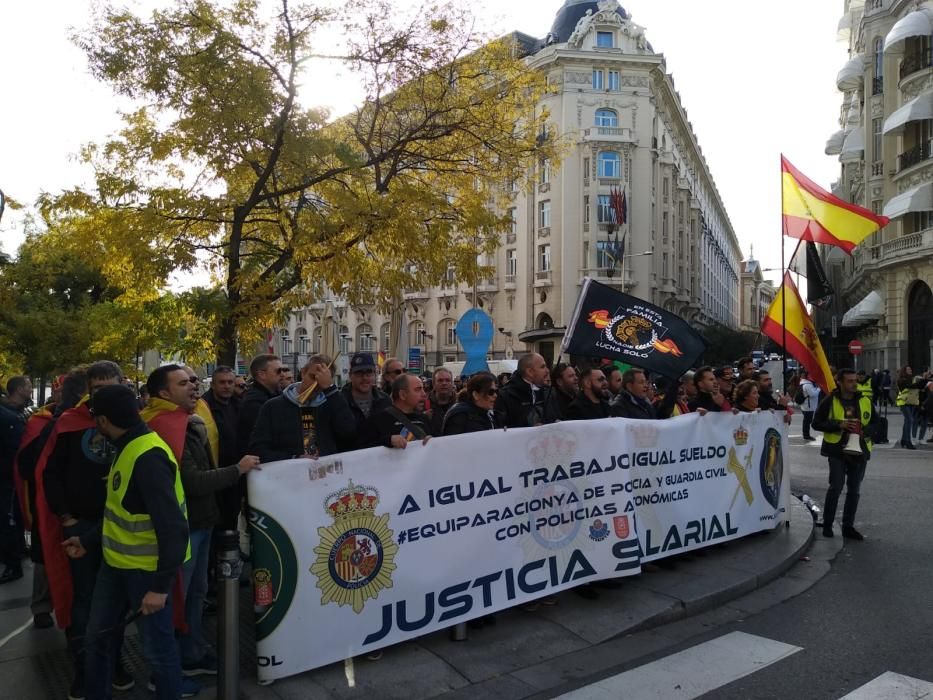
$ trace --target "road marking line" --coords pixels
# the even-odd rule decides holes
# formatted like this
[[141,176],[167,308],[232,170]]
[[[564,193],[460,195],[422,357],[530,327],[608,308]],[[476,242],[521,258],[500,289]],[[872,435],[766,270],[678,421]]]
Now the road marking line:
[[617,700],[622,697],[628,700],[688,700],[699,697],[799,652],[803,648],[742,632],[732,632],[641,666],[559,696],[556,700]]
[[16,636],[25,630],[33,623],[32,619],[29,619],[21,626],[1,639],[0,640],[0,649],[8,642]]
[[933,697],[933,683],[892,672],[886,672],[840,699],[841,700],[917,700]]

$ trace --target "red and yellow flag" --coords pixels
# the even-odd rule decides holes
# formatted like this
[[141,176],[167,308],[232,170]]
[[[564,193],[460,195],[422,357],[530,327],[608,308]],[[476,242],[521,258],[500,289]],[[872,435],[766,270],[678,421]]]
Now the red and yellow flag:
[[[789,272],[785,276],[784,281],[769,309],[761,327],[762,332],[779,345],[806,368],[810,379],[827,393],[835,389],[835,382],[816,330]],[[782,304],[786,304],[784,309],[785,322],[782,326]],[[786,327],[786,347],[784,344],[785,334],[781,329]]]
[[787,159],[782,156],[782,209],[784,234],[789,237],[840,247],[848,253],[864,239],[886,225],[890,219],[836,197],[822,189],[793,166]]

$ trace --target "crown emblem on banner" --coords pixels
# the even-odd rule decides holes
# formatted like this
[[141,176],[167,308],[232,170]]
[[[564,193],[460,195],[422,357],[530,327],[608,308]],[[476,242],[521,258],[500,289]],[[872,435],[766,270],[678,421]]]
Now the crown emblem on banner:
[[651,448],[657,446],[658,436],[658,430],[646,421],[641,421],[636,425],[632,425],[627,428],[637,448]]
[[748,431],[746,430],[744,426],[739,426],[733,433],[734,441],[737,446],[744,446],[747,444],[749,435]]
[[528,457],[533,465],[538,466],[552,463],[561,463],[571,458],[576,450],[577,446],[577,440],[573,434],[565,430],[555,427],[550,427],[536,432],[533,438],[526,447]]
[[327,496],[325,500],[325,508],[335,520],[339,521],[354,515],[373,515],[378,504],[379,496],[378,490],[370,486],[354,485],[351,479],[346,487]]

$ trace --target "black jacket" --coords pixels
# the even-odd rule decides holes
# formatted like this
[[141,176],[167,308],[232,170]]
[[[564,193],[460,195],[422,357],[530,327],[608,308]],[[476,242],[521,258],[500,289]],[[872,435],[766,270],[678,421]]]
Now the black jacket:
[[207,429],[202,419],[196,415],[189,416],[180,468],[182,481],[187,501],[189,526],[192,530],[210,528],[220,523],[220,513],[216,496],[221,491],[236,485],[240,477],[239,467],[236,463],[226,464],[218,468],[213,462],[207,437]]
[[501,417],[493,411],[489,412],[476,406],[473,402],[459,401],[448,410],[444,419],[441,434],[445,436],[467,433],[484,431],[503,427]]
[[296,397],[298,384],[293,384],[282,394],[270,400],[262,407],[249,444],[249,453],[257,455],[263,463],[294,458],[305,453],[304,429],[302,425],[302,410],[311,410],[314,419],[315,441],[319,457],[340,453],[342,444],[352,443],[357,431],[356,422],[343,394],[335,385],[324,391],[324,402],[314,406],[315,396],[303,407],[298,406]]
[[696,397],[688,404],[691,412],[696,412],[698,408],[702,408],[710,412],[719,412],[726,410],[725,406],[721,407],[714,402],[711,394],[698,391]]
[[48,458],[43,476],[46,500],[52,512],[59,516],[67,513],[79,520],[98,520],[102,518],[106,499],[106,481],[114,458],[115,448],[95,427],[84,430],[67,432],[58,435],[54,448]]
[[[341,392],[345,399],[354,418],[355,424],[354,434],[341,447],[341,451],[350,451],[363,447],[360,439],[362,430],[368,418],[359,407],[353,397],[351,384],[347,383],[342,389]],[[373,386],[372,393],[372,403],[370,409],[370,416],[392,405],[391,397]]]
[[539,387],[534,392],[534,402],[532,402],[533,393],[531,385],[522,378],[516,370],[509,382],[499,391],[495,407],[496,411],[502,414],[506,427],[527,427],[539,424],[553,423],[561,420],[558,405],[551,392],[551,387]]
[[[838,398],[845,408],[847,404],[854,404],[855,415],[859,415],[858,399],[862,395],[857,392],[856,397],[850,401],[842,399],[839,390],[837,389],[821,400],[813,416],[812,425],[813,429],[826,433],[839,433],[841,429],[839,422],[829,417],[833,399]],[[829,457],[846,457],[843,451],[844,441],[830,443],[823,439],[821,449],[821,455]],[[875,431],[878,424],[878,418],[873,404],[868,425],[863,427],[864,433],[871,438],[875,438]],[[865,445],[864,439],[860,438],[863,454],[866,461],[870,458],[870,454]]]
[[0,400],[0,480],[13,482],[13,465],[25,427],[25,420],[22,413],[17,411]]
[[249,447],[252,433],[258,419],[260,410],[265,403],[277,395],[269,391],[262,385],[254,382],[246,391],[240,403],[236,429],[237,437],[237,459],[249,453]]
[[219,434],[219,465],[236,464],[241,456],[238,452],[237,426],[240,400],[233,396],[228,402],[224,403],[217,399],[211,390],[202,397],[210,408]]
[[[391,436],[400,435],[403,429],[407,429],[404,423],[396,418],[387,408],[378,412],[372,413],[362,429],[361,442],[361,447],[391,446]],[[424,414],[417,412],[404,414],[409,422],[429,436],[431,436],[429,420]]]
[[576,397],[568,394],[556,387],[552,387],[552,395],[557,407],[557,409],[560,419],[564,420],[568,419],[568,411],[571,404]]
[[613,400],[611,404],[612,415],[632,419],[657,419],[656,409],[651,403],[646,400],[639,400],[623,389]]
[[443,434],[444,419],[446,414],[457,402],[455,397],[449,404],[443,404],[439,402],[433,391],[429,398],[430,409],[427,413],[432,435],[439,436]]
[[602,400],[594,403],[581,391],[575,399],[569,404],[566,416],[566,420],[570,421],[577,420],[589,420],[607,418],[612,415],[608,401]]

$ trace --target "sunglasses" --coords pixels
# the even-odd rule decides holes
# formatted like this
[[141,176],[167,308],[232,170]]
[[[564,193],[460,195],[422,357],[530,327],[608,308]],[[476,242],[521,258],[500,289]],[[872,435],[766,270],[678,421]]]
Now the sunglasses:
[[485,395],[490,397],[495,396],[497,396],[498,392],[499,391],[495,388],[491,388],[485,392]]
[[385,373],[388,375],[399,375],[405,372],[404,371],[403,369],[396,369],[398,370],[392,370]]
[[278,374],[283,374],[292,371],[287,368],[283,367],[281,367],[276,370],[277,375]]

